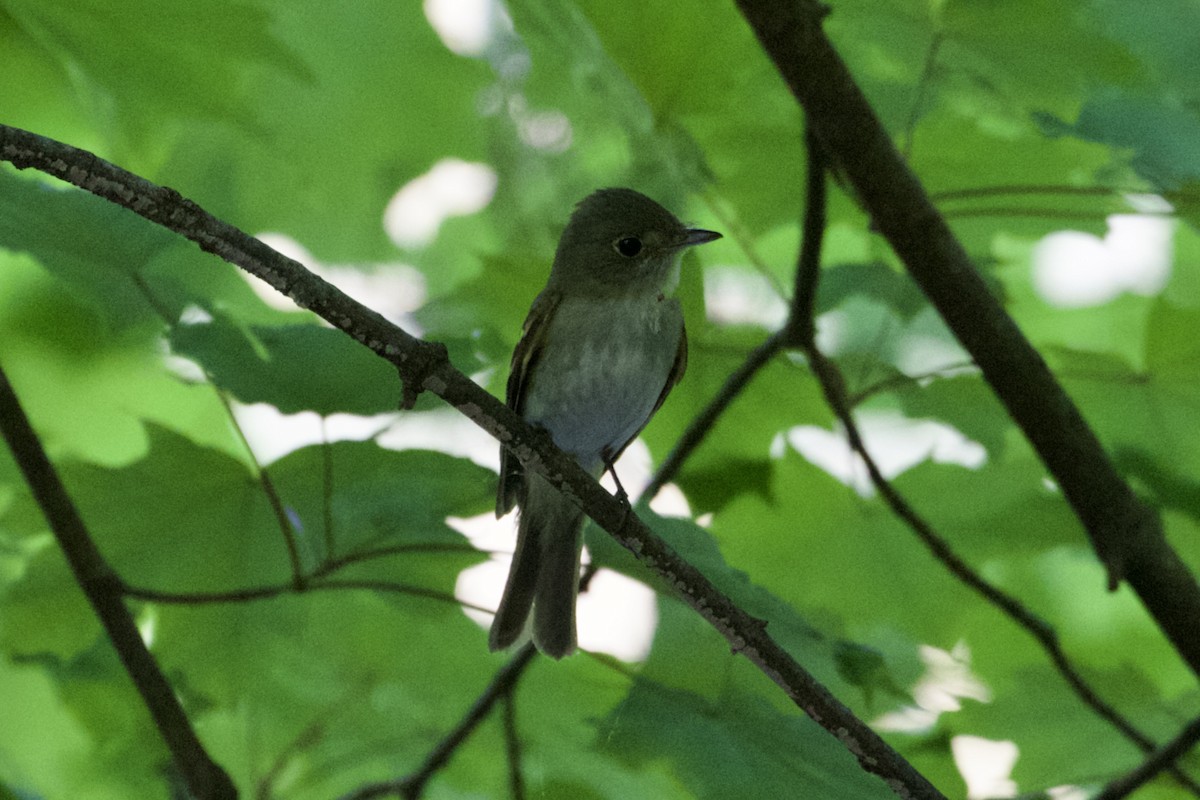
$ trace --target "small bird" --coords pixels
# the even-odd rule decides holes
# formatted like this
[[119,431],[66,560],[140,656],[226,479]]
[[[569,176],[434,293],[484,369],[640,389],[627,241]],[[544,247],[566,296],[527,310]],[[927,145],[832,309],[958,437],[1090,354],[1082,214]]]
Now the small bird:
[[[688,228],[660,204],[629,188],[608,188],[594,192],[579,203],[560,238],[547,285],[534,301],[513,354],[506,403],[532,425],[545,429],[558,447],[575,458],[582,468],[597,477],[612,465],[653,416],[686,369],[687,345],[680,301],[670,296],[678,285],[681,251],[722,237],[718,232]],[[579,581],[583,512],[539,475],[528,473],[503,446],[496,512],[498,517],[520,505],[517,541],[509,576],[488,637],[491,651],[507,648],[521,635],[532,608],[532,639],[540,651],[558,660],[576,649],[575,607]]]

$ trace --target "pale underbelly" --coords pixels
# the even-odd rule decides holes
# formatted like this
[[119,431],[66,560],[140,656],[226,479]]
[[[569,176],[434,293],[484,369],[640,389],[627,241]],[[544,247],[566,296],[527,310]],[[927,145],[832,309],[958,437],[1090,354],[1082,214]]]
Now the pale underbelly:
[[604,457],[622,448],[646,423],[669,377],[678,348],[679,331],[615,326],[607,335],[587,337],[569,353],[548,346],[543,353],[527,391],[524,410],[525,419],[546,429],[560,448],[574,455],[584,468],[594,472],[602,466]]

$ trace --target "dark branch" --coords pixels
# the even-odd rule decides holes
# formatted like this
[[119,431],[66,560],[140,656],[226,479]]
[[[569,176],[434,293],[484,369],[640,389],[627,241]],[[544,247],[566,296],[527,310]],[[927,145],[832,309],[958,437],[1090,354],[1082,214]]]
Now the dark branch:
[[683,464],[705,439],[720,417],[746,388],[755,376],[776,355],[783,349],[784,339],[782,332],[777,332],[766,339],[748,355],[744,362],[727,378],[719,391],[709,403],[691,422],[653,476],[643,491],[640,499],[645,502],[652,500],[663,487],[677,476]]
[[[1155,743],[1105,701],[1074,666],[1063,649],[1054,628],[1028,609],[1016,598],[987,581],[969,566],[907,501],[884,476],[868,450],[853,417],[853,402],[846,394],[844,377],[836,364],[822,353],[815,343],[815,298],[818,286],[821,244],[825,221],[825,182],[822,144],[810,134],[807,139],[809,168],[803,242],[797,265],[796,288],[786,329],[791,332],[791,339],[804,352],[825,396],[826,402],[842,426],[852,449],[862,459],[872,483],[894,515],[903,521],[954,577],[998,608],[1031,634],[1047,653],[1059,673],[1085,704],[1145,752],[1154,751]],[[1183,785],[1196,792],[1200,787],[1180,769],[1171,767],[1172,774]]]
[[822,7],[812,0],[736,0],[737,5],[808,117],[808,121],[880,231],[969,354],[1038,453],[1086,529],[1096,553],[1108,571],[1110,588],[1125,578],[1186,662],[1200,675],[1200,585],[1165,539],[1158,514],[1138,499],[1116,470],[1093,432],[1042,359],[993,296],[963,249],[907,165],[822,29]]
[[513,800],[524,800],[525,795],[523,775],[521,767],[521,743],[516,718],[515,683],[508,688],[503,697],[503,713],[504,733],[506,745],[506,754],[508,766],[510,795]]
[[[1152,752],[1157,744],[1103,699],[1071,661],[1062,647],[1056,630],[1012,595],[988,581],[968,565],[885,477],[866,447],[844,392],[844,380],[837,366],[813,345],[805,351],[830,406],[846,434],[850,447],[862,460],[872,484],[896,517],[902,520],[955,578],[996,607],[1029,633],[1046,652],[1055,668],[1084,704],[1145,752]],[[1195,793],[1200,793],[1200,786],[1181,770],[1172,767],[1171,772],[1178,782]]]
[[370,800],[391,795],[409,800],[415,800],[420,797],[428,780],[446,765],[455,752],[487,716],[496,702],[510,695],[518,679],[537,653],[532,644],[526,644],[497,672],[488,686],[479,696],[460,722],[429,754],[421,766],[410,775],[403,778],[366,785],[342,797],[341,800]]
[[291,583],[218,591],[181,592],[163,591],[128,585],[121,586],[120,593],[125,596],[148,602],[154,602],[169,605],[213,605],[251,602],[276,598],[286,595],[322,591],[340,591],[353,590],[397,594],[424,598],[485,613],[492,613],[493,609],[482,607],[459,599],[451,593],[414,585],[382,580],[331,579],[307,580],[301,586]]
[[1171,741],[1155,752],[1139,766],[1127,774],[1109,783],[1093,800],[1120,800],[1128,796],[1164,770],[1171,768],[1175,761],[1189,751],[1200,739],[1200,719],[1196,719],[1188,725]]
[[815,335],[815,319],[816,297],[819,282],[823,239],[827,223],[827,171],[829,166],[824,146],[811,124],[806,124],[805,144],[807,157],[806,196],[804,215],[801,228],[801,245],[798,253],[793,296],[787,321],[784,328],[787,344],[792,347],[802,347],[812,342]]
[[120,580],[98,549],[29,422],[6,375],[0,369],[0,431],[46,519],[79,585],[95,612],[154,721],[192,795],[200,800],[235,800],[237,792],[229,776],[207,754],[195,733],[171,686],[146,647],[132,617],[122,601]]

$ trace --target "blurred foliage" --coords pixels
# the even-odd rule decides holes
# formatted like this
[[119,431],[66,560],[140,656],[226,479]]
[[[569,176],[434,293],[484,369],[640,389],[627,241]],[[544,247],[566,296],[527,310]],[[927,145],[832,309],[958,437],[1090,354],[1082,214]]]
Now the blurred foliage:
[[[77,145],[179,191],[243,230],[289,238],[317,264],[356,269],[369,287],[408,266],[420,271],[425,302],[400,322],[450,346],[454,361],[500,394],[510,353],[571,204],[599,185],[632,185],[727,238],[689,257],[681,287],[692,346],[689,373],[644,436],[658,460],[772,325],[760,294],[747,293],[735,325],[722,309],[739,299],[713,290],[715,269],[785,299],[795,258],[804,171],[802,115],[733,5],[531,0],[487,4],[490,36],[477,54],[451,51],[416,3],[229,0],[183,3],[0,0],[0,121]],[[6,167],[0,170],[0,359],[101,547],[129,583],[191,601],[130,603],[207,746],[250,798],[326,799],[412,770],[459,719],[502,662],[452,598],[459,571],[486,558],[445,522],[491,508],[492,474],[461,456],[361,442],[307,445],[267,465],[305,570],[321,570],[354,553],[388,552],[323,574],[377,586],[291,592],[291,559],[257,466],[231,422],[226,403],[267,403],[286,413],[378,415],[380,432],[401,421],[393,372],[304,313],[269,305],[233,267],[96,198]],[[1057,372],[1140,493],[1163,509],[1170,540],[1200,570],[1200,236],[1200,83],[1194,42],[1200,11],[1192,0],[1137,5],[1106,0],[834,0],[826,26],[880,115],[1009,310]],[[985,689],[888,738],[951,798],[966,794],[949,742],[962,733],[1018,744],[1013,780],[1027,793],[1065,784],[1097,785],[1137,764],[1137,750],[1082,705],[1027,634],[955,580],[875,497],[847,487],[792,447],[792,429],[835,427],[815,382],[801,361],[782,355],[757,375],[678,476],[695,519],[650,518],[656,528],[758,617],[854,711],[871,720],[930,700],[919,684],[955,693],[946,658]],[[1200,711],[1195,683],[1127,589],[1110,595],[1078,524],[997,402],[848,196],[834,191],[819,308],[823,344],[842,367],[860,411],[942,423],[981,445],[985,460],[970,470],[923,451],[895,483],[974,568],[1056,626],[1082,673],[1133,722],[1161,742]],[[653,649],[640,665],[585,657],[533,664],[514,696],[527,790],[537,798],[885,798],[891,794],[690,611],[664,594]],[[5,450],[0,470],[0,798],[168,798],[167,755]],[[1132,193],[1163,196],[1178,209],[1166,286],[1067,309],[1046,302],[1033,277],[1034,244],[1064,227],[1100,237]],[[446,158],[487,164],[498,180],[486,209],[445,219],[429,244],[396,245],[381,223],[392,195]],[[431,782],[429,797],[508,797],[503,727],[489,719]],[[633,559],[601,535],[592,538],[597,562],[653,583]],[[1137,797],[1179,799],[1186,793],[1162,777]]]

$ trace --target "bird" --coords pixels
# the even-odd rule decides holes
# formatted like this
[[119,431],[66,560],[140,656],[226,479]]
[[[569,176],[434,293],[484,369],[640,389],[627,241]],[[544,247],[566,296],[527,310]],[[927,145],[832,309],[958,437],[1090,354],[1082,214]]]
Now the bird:
[[[546,285],[533,302],[512,357],[506,404],[532,425],[547,432],[555,444],[595,478],[612,469],[615,461],[655,414],[684,373],[687,365],[687,341],[681,304],[671,295],[679,283],[681,254],[687,248],[722,238],[718,232],[687,227],[659,203],[630,188],[606,188],[593,192],[577,204],[560,237]],[[537,473],[527,471],[503,445],[496,508],[497,518],[519,506],[516,547],[505,588],[489,633],[490,650],[507,649],[521,637],[532,612],[532,642],[543,654],[559,660],[577,649],[575,607],[578,590],[584,516],[582,510]]]

